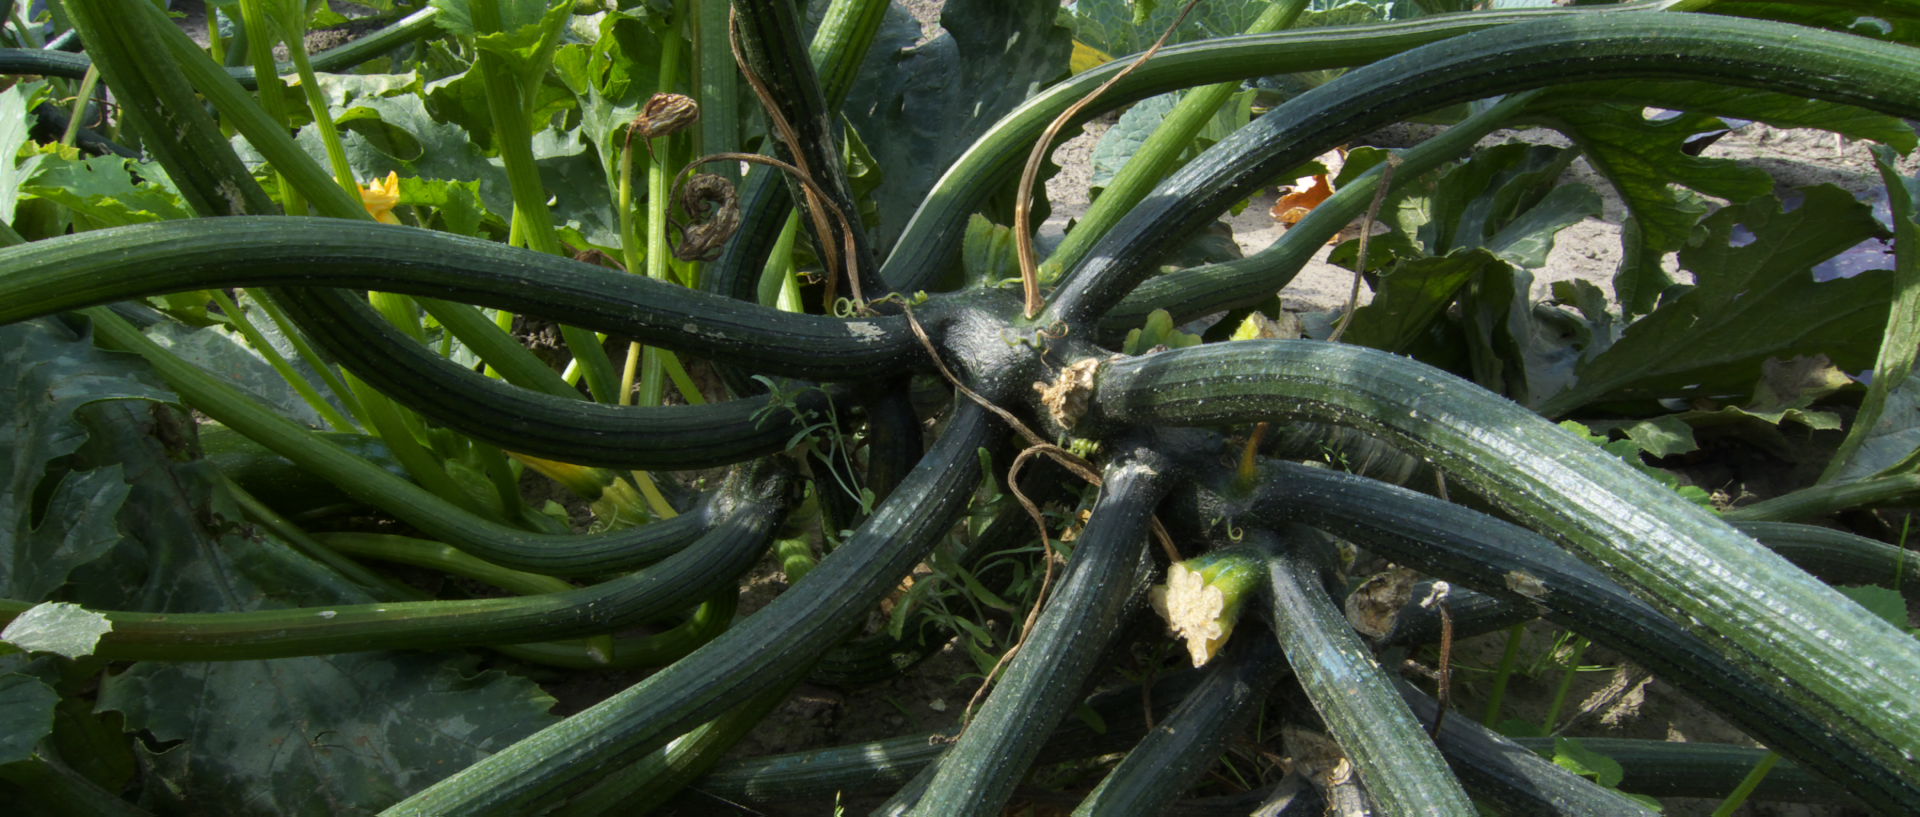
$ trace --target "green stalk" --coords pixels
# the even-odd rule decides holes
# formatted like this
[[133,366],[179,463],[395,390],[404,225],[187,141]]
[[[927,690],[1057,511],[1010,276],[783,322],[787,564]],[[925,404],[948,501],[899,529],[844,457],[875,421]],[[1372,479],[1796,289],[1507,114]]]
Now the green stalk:
[[[548,196],[538,174],[531,148],[532,133],[527,106],[528,93],[522,82],[535,82],[537,78],[516,77],[498,55],[483,50],[476,56],[476,67],[482,72],[483,86],[497,145],[506,171],[514,203],[514,219],[523,223],[526,247],[542,253],[560,256],[565,254],[556,233],[547,204]],[[618,379],[599,339],[593,332],[563,324],[560,329],[597,402],[616,403]],[[486,33],[502,29],[498,0],[471,0],[470,8],[476,28]]]
[[326,548],[361,559],[371,559],[415,566],[476,580],[519,595],[565,592],[575,589],[573,585],[555,577],[506,568],[478,558],[442,542],[391,534],[338,532],[312,534],[313,539]]
[[791,256],[800,225],[798,210],[790,210],[778,238],[768,256],[757,286],[758,302],[764,305],[787,309],[783,304],[785,292],[790,288],[796,288],[792,280],[794,272]]
[[85,115],[99,80],[99,70],[90,64],[77,92],[73,110],[66,128],[59,142],[62,146],[69,147],[73,146],[85,120]]
[[1579,663],[1591,641],[1583,637],[1575,638],[1567,663],[1548,710],[1542,720],[1541,727],[1543,734],[1554,734],[1560,713],[1563,709],[1568,695],[1579,670]]
[[[113,26],[114,33],[129,31],[141,37],[141,44],[116,53],[168,53],[184,78],[234,125],[290,185],[308,198],[319,215],[343,219],[372,220],[357,195],[339,187],[292,139],[283,120],[276,123],[224,69],[208,61],[200,49],[157,8],[137,2],[130,7],[137,13]],[[460,303],[428,309],[484,360],[509,374],[510,382],[525,386],[537,381],[512,380],[512,373],[546,368],[533,354],[498,330],[477,336],[474,332],[491,326],[483,321],[452,321],[442,313],[473,309]],[[167,140],[148,144],[179,181],[181,173],[192,173],[216,160],[239,162],[224,139],[198,150]],[[199,101],[166,102],[154,92],[139,68],[129,66],[105,73],[111,85],[118,75],[123,100],[153,100],[160,121],[168,121],[201,111]],[[233,202],[213,201],[204,205],[208,212],[233,214]],[[182,185],[183,192],[217,188],[217,181],[201,185]],[[410,16],[414,26],[432,22],[424,13]],[[68,6],[88,7],[99,0],[72,0]],[[269,212],[263,204],[246,208],[240,212]],[[243,194],[258,190],[257,184],[242,187]],[[198,135],[198,128],[181,132]]]
[[[672,169],[668,165],[673,139],[670,134],[651,146],[647,171],[646,275],[653,280],[669,282],[669,252],[666,235]],[[669,23],[659,57],[658,93],[673,93],[677,84],[682,39],[678,36],[682,14],[678,11]],[[661,351],[649,345],[643,350],[640,369],[640,383],[637,404],[645,406],[661,405],[664,395]]]
[[[249,37],[247,41],[249,58],[258,77],[257,90],[261,105],[272,120],[281,124],[283,128],[292,128],[292,118],[284,97],[284,85],[277,71],[272,52],[273,40],[267,37]],[[305,200],[297,186],[274,164],[284,210],[287,215],[305,215],[307,209]],[[264,31],[268,25],[260,0],[241,0],[240,11],[242,26],[258,31]]]
[[[1098,237],[1102,236],[1172,170],[1179,157],[1222,106],[1241,86],[1240,81],[1213,84],[1190,89],[1144,143],[1139,146],[1055,251],[1038,269],[1042,284],[1052,284],[1063,271],[1077,265]],[[1244,34],[1264,34],[1290,27],[1307,5],[1306,0],[1280,0],[1270,3],[1247,28]]]
[[[305,47],[305,14],[289,12],[294,15],[283,20],[285,27],[280,33],[301,81],[302,90],[326,153],[336,182],[364,204],[359,184],[348,160],[339,133],[319,84]],[[425,336],[418,306],[407,296],[375,291],[368,294],[369,301],[389,321],[416,340],[424,340]]]
[[1508,685],[1517,665],[1520,648],[1525,631],[1525,624],[1517,624],[1509,629],[1508,638],[1489,693],[1485,713],[1482,718],[1482,723],[1489,727],[1497,727],[1500,712]]
[[1727,511],[1723,516],[1730,521],[1793,521],[1815,519],[1853,508],[1907,502],[1920,495],[1920,472],[1870,478],[1853,482],[1818,484],[1761,502]]
[[394,598],[406,598],[416,591],[398,580],[371,570],[324,544],[223,475],[222,480],[244,517],[285,541],[309,557],[362,586]]
[[285,28],[279,33],[288,50],[301,81],[302,91],[318,131],[336,181],[342,188],[359,198],[359,186],[346,155],[337,127],[331,116],[327,101],[321,89],[305,48],[305,15],[296,13],[293,17],[284,21]]
[[1765,779],[1781,758],[1777,752],[1768,752],[1755,765],[1749,773],[1740,783],[1712,813],[1711,817],[1732,817]]
[[358,425],[363,428],[370,425],[364,409],[352,391],[332,365],[318,354],[306,337],[288,318],[271,296],[264,292],[252,293],[254,300],[282,334],[293,346],[299,357],[318,373],[331,392],[358,421]]
[[495,521],[492,512],[468,493],[448,475],[436,457],[419,442],[402,409],[350,373],[346,377],[349,386],[358,394],[372,421],[371,430],[386,443],[393,454],[415,481],[432,493],[472,514]]
[[222,289],[213,289],[208,292],[236,330],[245,338],[247,342],[296,392],[322,419],[335,429],[341,431],[355,431],[354,424],[324,399],[306,378],[293,369],[285,357],[262,335],[245,314]]

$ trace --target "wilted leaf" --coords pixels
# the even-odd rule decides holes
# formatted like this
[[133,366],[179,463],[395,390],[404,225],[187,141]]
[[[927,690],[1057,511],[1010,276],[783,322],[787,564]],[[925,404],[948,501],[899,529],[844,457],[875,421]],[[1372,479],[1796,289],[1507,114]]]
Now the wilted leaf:
[[[1867,273],[1848,279],[1817,283],[1808,272],[1812,265],[1880,230],[1868,208],[1837,187],[1810,188],[1801,207],[1785,213],[1771,197],[1724,208],[1706,221],[1707,235],[1680,255],[1681,265],[1695,273],[1699,285],[1665,301],[1655,312],[1630,325],[1618,341],[1580,367],[1580,383],[1542,404],[1543,414],[1558,415],[1599,399],[1646,399],[1681,395],[1742,393],[1761,376],[1761,364],[1770,357],[1825,354],[1843,369],[1864,368],[1871,359],[1890,295],[1888,273]],[[1736,229],[1753,238],[1735,242]]]
[[1297,180],[1290,192],[1280,196],[1269,212],[1277,222],[1290,226],[1296,224],[1320,204],[1332,195],[1334,191],[1325,173]]
[[82,658],[92,654],[101,636],[112,631],[112,624],[102,615],[67,602],[43,602],[20,614],[0,632],[0,640],[25,652],[50,652],[69,658]]

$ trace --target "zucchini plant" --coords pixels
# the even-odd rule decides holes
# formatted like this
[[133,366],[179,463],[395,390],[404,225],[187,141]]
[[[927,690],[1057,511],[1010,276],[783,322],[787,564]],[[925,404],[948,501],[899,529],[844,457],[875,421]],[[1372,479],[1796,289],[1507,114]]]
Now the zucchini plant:
[[[1885,814],[1920,813],[1920,642],[1826,581],[1902,581],[1906,551],[1865,538],[1780,524],[1862,507],[1913,505],[1920,265],[1915,183],[1897,172],[1920,110],[1920,7],[1667,0],[1378,18],[1382,4],[1261,3],[1235,37],[1197,37],[1065,76],[1075,42],[1053,0],[948,0],[945,38],[930,43],[887,1],[833,0],[811,17],[788,0],[652,3],[498,0],[373,3],[391,22],[357,43],[308,56],[303,38],[326,4],[257,0],[212,5],[238,25],[203,48],[144,0],[62,0],[53,19],[85,52],[5,51],[0,65],[51,78],[2,93],[0,380],[14,412],[0,497],[5,688],[0,785],[55,813],[595,814],[660,805],[700,777],[808,676],[890,678],[945,639],[904,607],[880,633],[866,623],[923,563],[971,565],[988,553],[1043,552],[1041,601],[956,729],[914,750],[721,769],[710,788],[757,798],[885,783],[888,814],[999,814],[1068,724],[1107,656],[1163,629],[1134,626],[1158,577],[1174,575],[1157,604],[1214,664],[1075,813],[1152,814],[1184,794],[1263,702],[1331,738],[1332,763],[1295,759],[1329,799],[1364,797],[1391,814],[1615,814],[1647,811],[1404,688],[1339,612],[1348,544],[1483,596],[1500,622],[1543,616],[1652,669],[1789,761],[1794,780]],[[1556,422],[1569,414],[1669,454],[1696,423],[1807,421],[1817,399],[1770,376],[1781,359],[1808,354],[1874,376],[1821,482],[1770,502],[1718,512]],[[1023,265],[1012,250],[1032,211],[1016,171],[1054,128],[1189,87],[1054,257]],[[1765,172],[1689,153],[1720,116],[1871,138],[1889,202],[1884,215],[1829,187],[1778,200]],[[1327,199],[1271,247],[1248,257],[1169,265],[1226,210],[1375,129],[1423,116],[1447,122],[1442,133],[1406,150],[1356,149]],[[1535,304],[1530,286],[1556,231],[1591,211],[1596,195],[1558,180],[1581,155],[1617,190],[1627,212],[1615,299],[1574,284]],[[1281,288],[1356,217],[1383,227],[1372,249],[1335,250],[1377,293],[1329,339],[1259,337]],[[1460,504],[1364,476],[1306,467],[1340,432],[1440,478]],[[618,667],[658,669],[561,719],[527,676]],[[232,326],[286,378],[271,389],[191,351],[207,325]],[[548,475],[618,524],[581,532],[522,496],[527,471]],[[793,585],[735,621],[740,583],[772,548]],[[1893,268],[1819,281],[1808,269],[1876,240]],[[28,132],[28,111],[73,102],[93,142]],[[1231,97],[1266,110],[1175,166]],[[1497,128],[1559,129],[1572,146],[1473,147]],[[1051,508],[1087,506],[1063,565],[1038,498]],[[1243,96],[1241,82],[1323,71],[1282,91]],[[1718,768],[1753,756],[1718,749],[1667,761]],[[91,77],[114,94],[113,116],[88,117]]]

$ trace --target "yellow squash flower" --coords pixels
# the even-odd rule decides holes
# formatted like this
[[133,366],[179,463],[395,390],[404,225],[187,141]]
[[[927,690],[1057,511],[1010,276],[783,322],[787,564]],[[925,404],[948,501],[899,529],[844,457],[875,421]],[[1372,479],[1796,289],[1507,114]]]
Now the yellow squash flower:
[[401,224],[400,220],[392,213],[392,209],[399,203],[400,198],[397,172],[390,172],[386,178],[361,187],[359,193],[366,210],[379,222],[389,224]]

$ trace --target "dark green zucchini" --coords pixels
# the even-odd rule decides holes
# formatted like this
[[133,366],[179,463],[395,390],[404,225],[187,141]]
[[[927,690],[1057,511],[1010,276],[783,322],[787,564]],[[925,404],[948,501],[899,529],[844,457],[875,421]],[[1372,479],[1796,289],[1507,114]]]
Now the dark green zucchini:
[[[1725,798],[1768,753],[1765,749],[1716,743],[1678,742],[1618,738],[1584,737],[1578,739],[1583,747],[1620,763],[1625,776],[1618,787],[1623,791],[1657,797]],[[1851,804],[1853,800],[1845,788],[1808,772],[1785,760],[1774,766],[1752,795],[1753,800],[1764,801]],[[1553,738],[1516,737],[1509,740],[1543,756],[1554,752]]]
[[1339,423],[1392,439],[1411,453],[1426,457],[1455,480],[1579,553],[1784,701],[1872,762],[1851,770],[1862,777],[1861,796],[1892,812],[1920,808],[1920,702],[1906,691],[1920,687],[1920,654],[1913,639],[1615,457],[1513,403],[1440,370],[1375,350],[1307,341],[1245,341],[1181,349],[1108,362],[1098,372],[1086,424],[1098,428],[1117,424],[1215,426],[1297,418]]
[[307,218],[236,217],[220,219],[164,222],[108,229],[36,242],[0,253],[0,323],[146,295],[222,286],[321,286],[371,289],[463,301],[544,317],[742,365],[760,373],[857,380],[905,370],[925,357],[902,317],[849,320],[782,312],[558,257],[535,254],[493,242],[392,225]]
[[1076,817],[1151,815],[1160,813],[1218,761],[1230,740],[1246,731],[1251,716],[1272,686],[1286,675],[1277,642],[1256,631],[1247,634],[1207,667],[1203,680],[1165,720],[1159,721],[1073,812]]
[[1241,525],[1298,521],[1335,534],[1388,559],[1498,598],[1517,609],[1532,611],[1631,658],[1801,764],[1887,798],[1906,796],[1912,781],[1885,771],[1872,755],[1761,682],[1609,578],[1536,533],[1429,496],[1359,476],[1276,461],[1264,461],[1255,488],[1238,499],[1199,510],[1201,515]]
[[1318,533],[1291,525],[1281,534],[1255,529],[1246,531],[1244,541],[1271,554],[1267,560],[1271,626],[1300,684],[1327,727],[1327,731],[1351,761],[1369,795],[1385,814],[1475,815],[1474,808],[1434,745],[1395,691],[1390,680],[1329,595],[1320,573],[1330,550]]
[[[1477,801],[1499,814],[1526,817],[1649,817],[1660,812],[1571,772],[1523,746],[1480,725],[1466,716],[1443,718],[1436,742],[1453,770]],[[1417,719],[1430,725],[1439,714],[1438,702],[1401,680],[1395,685]]]
[[1115,452],[1115,459],[1105,470],[1103,487],[1066,569],[1020,649],[972,721],[940,761],[938,770],[909,814],[936,817],[999,814],[1055,725],[1069,714],[1102,652],[1100,648],[1117,633],[1123,614],[1152,567],[1144,545],[1152,510],[1177,477],[1170,461],[1145,446]]
[[634,760],[761,692],[796,680],[821,650],[845,637],[948,530],[965,506],[980,478],[978,448],[996,445],[986,413],[969,403],[960,405],[942,437],[904,483],[849,540],[772,603],[705,646],[635,686],[504,749],[385,810],[384,816],[522,814],[530,805],[589,786],[607,764]]

